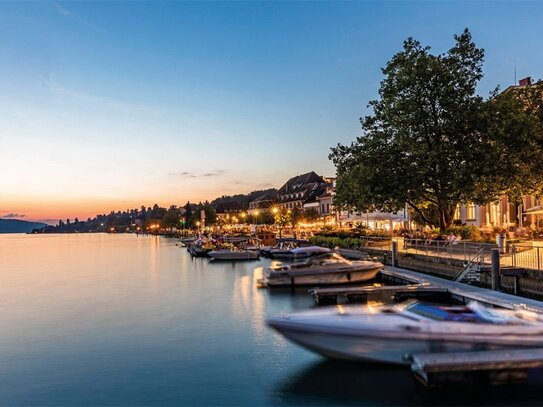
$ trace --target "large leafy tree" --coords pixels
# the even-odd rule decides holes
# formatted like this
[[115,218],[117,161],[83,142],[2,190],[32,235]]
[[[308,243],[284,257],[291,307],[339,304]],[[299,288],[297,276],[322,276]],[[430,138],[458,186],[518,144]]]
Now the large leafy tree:
[[180,226],[180,216],[179,211],[175,205],[172,205],[166,212],[162,220],[162,227],[170,229],[176,228]]
[[[532,124],[528,123],[520,105],[509,95],[494,95],[487,102],[475,92],[482,75],[484,52],[473,43],[470,32],[466,29],[461,35],[455,36],[455,45],[446,53],[435,55],[412,38],[406,40],[402,51],[396,54],[383,69],[384,79],[380,84],[379,99],[369,102],[374,113],[361,119],[363,135],[350,145],[339,145],[332,149],[330,156],[337,169],[336,206],[362,211],[373,210],[396,211],[408,205],[423,223],[438,226],[443,230],[451,225],[456,205],[468,202],[485,203],[497,198],[497,194],[525,188],[528,181],[522,175],[533,170],[525,159],[541,153],[541,147],[527,154],[528,148],[513,149],[515,135],[520,130],[526,140],[532,137]],[[514,107],[513,111],[503,112],[504,106]],[[523,165],[521,172],[514,163]],[[506,159],[515,156],[513,161]]]

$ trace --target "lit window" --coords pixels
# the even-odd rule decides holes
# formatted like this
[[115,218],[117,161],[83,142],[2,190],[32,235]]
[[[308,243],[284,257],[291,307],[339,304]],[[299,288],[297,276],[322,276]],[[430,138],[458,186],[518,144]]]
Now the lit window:
[[457,205],[455,209],[454,215],[454,219],[457,220],[461,218],[460,213],[460,207]]
[[473,204],[468,204],[467,207],[466,220],[475,220],[476,218],[476,206]]

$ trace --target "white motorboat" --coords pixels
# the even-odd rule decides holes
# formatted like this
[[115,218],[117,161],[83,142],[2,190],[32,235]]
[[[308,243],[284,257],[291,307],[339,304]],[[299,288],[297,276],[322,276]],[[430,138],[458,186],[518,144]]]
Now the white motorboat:
[[438,352],[456,352],[543,347],[543,315],[524,310],[501,310],[486,308],[476,303],[458,307],[433,306],[420,303],[412,303],[407,305],[385,306],[337,306],[302,312],[267,320],[268,324],[287,338],[301,346],[322,355],[332,358],[355,361],[397,364],[410,364],[410,356]]
[[317,246],[309,246],[307,247],[300,247],[289,249],[290,250],[271,251],[270,254],[273,258],[279,259],[290,260],[303,259],[307,258],[321,254],[333,252],[328,248]]
[[288,286],[311,285],[333,285],[355,283],[359,283],[373,279],[383,267],[383,263],[368,261],[349,261],[337,253],[329,252],[311,258],[305,262],[292,264],[282,264],[267,269],[262,279],[257,280],[258,286]]
[[190,237],[180,239],[180,242],[185,246],[187,246],[194,243],[198,238],[194,236]]
[[296,241],[283,241],[276,244],[275,246],[266,248],[261,248],[261,252],[267,257],[278,258],[285,254],[289,256],[291,255],[290,250],[298,247]]
[[231,261],[246,260],[255,260],[259,259],[259,252],[251,250],[246,250],[234,248],[224,249],[214,250],[207,253],[208,257],[209,257],[213,260]]

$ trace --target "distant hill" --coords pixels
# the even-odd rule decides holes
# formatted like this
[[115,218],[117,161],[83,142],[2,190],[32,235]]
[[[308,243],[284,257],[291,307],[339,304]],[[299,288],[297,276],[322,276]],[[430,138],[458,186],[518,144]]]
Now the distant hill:
[[270,189],[253,191],[247,194],[241,194],[230,196],[225,195],[215,199],[210,203],[215,209],[220,205],[225,204],[229,204],[234,202],[239,205],[240,209],[245,210],[248,208],[250,202],[264,195],[267,195],[275,197],[277,193],[277,189],[273,188]]
[[27,233],[32,232],[33,229],[41,228],[47,226],[47,224],[39,222],[34,222],[26,221],[15,219],[0,219],[0,233]]

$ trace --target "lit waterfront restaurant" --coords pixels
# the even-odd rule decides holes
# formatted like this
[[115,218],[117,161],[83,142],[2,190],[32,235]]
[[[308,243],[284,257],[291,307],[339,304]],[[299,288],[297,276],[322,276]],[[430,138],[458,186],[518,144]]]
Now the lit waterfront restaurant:
[[[521,205],[516,206],[510,203],[505,195],[498,202],[480,206],[472,204],[458,207],[455,213],[454,219],[459,221],[463,224],[476,226],[482,229],[524,227],[533,230],[541,230],[543,226],[543,202],[532,196],[523,196]],[[382,230],[393,230],[403,228],[413,229],[409,216],[409,212],[407,208],[397,213],[375,212],[361,213],[341,212],[337,217],[336,221],[340,227],[350,226],[356,224],[361,224],[371,229]]]

